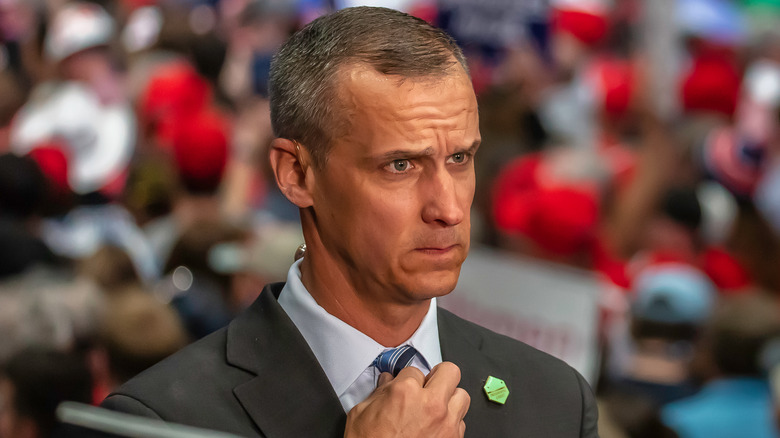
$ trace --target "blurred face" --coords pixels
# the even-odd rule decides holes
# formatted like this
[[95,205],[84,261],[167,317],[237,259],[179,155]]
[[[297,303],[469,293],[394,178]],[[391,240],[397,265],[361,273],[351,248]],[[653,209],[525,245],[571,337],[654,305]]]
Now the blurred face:
[[312,192],[316,231],[328,252],[359,293],[369,296],[376,302],[415,303],[450,292],[456,285],[461,266],[469,249],[469,212],[475,188],[474,156],[480,140],[476,99],[469,78],[459,67],[446,76],[403,80],[383,75],[366,66],[353,66],[342,71],[339,90],[343,113],[347,116],[348,124],[333,143],[323,169],[316,170]]

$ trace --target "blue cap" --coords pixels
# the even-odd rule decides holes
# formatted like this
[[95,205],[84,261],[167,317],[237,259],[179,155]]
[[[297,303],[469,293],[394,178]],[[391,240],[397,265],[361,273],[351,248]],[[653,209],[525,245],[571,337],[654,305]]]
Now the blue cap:
[[701,323],[711,315],[715,304],[717,292],[716,288],[709,278],[701,271],[689,265],[678,263],[667,263],[646,268],[637,277],[634,283],[633,291],[632,314],[636,317],[656,322],[673,324],[686,323],[696,324]]

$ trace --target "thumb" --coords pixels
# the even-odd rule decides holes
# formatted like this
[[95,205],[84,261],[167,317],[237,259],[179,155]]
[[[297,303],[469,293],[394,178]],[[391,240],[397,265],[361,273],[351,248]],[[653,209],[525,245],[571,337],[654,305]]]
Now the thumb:
[[387,372],[382,372],[384,373],[381,373],[378,379],[377,385],[377,389],[388,383],[393,380],[393,375]]

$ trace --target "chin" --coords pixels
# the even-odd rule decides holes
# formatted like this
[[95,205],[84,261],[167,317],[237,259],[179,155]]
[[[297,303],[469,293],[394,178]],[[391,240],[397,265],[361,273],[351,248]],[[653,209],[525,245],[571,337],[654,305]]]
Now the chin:
[[457,285],[460,270],[460,266],[456,270],[450,271],[437,271],[417,274],[419,280],[408,286],[412,294],[417,297],[423,299],[428,299],[436,297],[440,297],[449,294]]

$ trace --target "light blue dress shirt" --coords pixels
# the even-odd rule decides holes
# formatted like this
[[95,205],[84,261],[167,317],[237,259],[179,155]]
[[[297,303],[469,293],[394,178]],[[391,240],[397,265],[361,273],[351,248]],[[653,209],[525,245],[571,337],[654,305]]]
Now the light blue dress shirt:
[[[289,269],[286,283],[280,294],[278,302],[301,333],[319,362],[346,412],[369,396],[375,388],[379,373],[372,365],[375,358],[382,352],[398,346],[383,346],[358,330],[329,313],[319,305],[309,293],[301,281],[300,264],[302,260],[298,260]],[[421,324],[412,336],[400,345],[410,344],[420,353],[411,364],[427,375],[430,369],[442,361],[438,330],[436,299],[432,298],[428,311]]]

